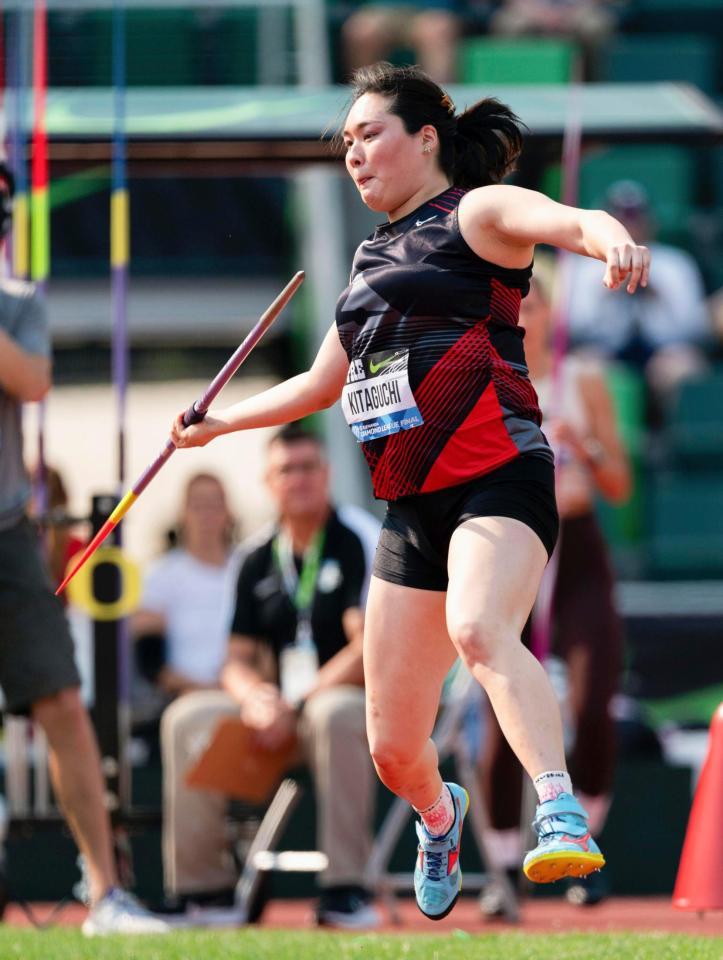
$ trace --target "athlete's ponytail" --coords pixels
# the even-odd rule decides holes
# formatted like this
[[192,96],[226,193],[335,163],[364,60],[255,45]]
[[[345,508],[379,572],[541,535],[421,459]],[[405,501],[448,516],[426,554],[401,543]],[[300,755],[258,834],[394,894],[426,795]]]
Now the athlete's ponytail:
[[463,112],[457,119],[457,128],[454,140],[454,162],[451,181],[457,186],[468,188],[500,182],[513,168],[522,148],[523,139],[522,124],[509,107],[494,98],[485,98]]
[[400,117],[408,133],[415,133],[428,123],[436,128],[440,142],[439,165],[455,186],[470,188],[498,182],[512,170],[522,147],[523,125],[509,107],[492,98],[484,99],[457,116],[450,97],[417,66],[397,67],[384,62],[361,68],[352,75],[353,102],[366,93],[377,93],[390,99],[389,111]]

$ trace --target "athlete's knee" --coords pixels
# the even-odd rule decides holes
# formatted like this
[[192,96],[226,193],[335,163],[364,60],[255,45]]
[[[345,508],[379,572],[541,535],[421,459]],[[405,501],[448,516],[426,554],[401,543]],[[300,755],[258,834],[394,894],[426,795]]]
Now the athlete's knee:
[[415,766],[419,759],[420,751],[418,747],[397,742],[391,739],[383,738],[377,738],[370,743],[370,751],[373,762],[380,779],[392,791],[405,782],[409,771]]
[[504,624],[498,624],[493,621],[484,623],[468,619],[461,619],[448,625],[451,639],[467,667],[471,669],[477,666],[494,667],[501,653],[515,639],[510,630]]

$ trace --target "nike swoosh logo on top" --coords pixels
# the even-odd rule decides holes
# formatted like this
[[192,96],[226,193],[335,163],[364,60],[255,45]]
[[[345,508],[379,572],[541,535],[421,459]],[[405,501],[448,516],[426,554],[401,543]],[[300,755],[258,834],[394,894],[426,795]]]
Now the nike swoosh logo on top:
[[421,220],[417,219],[416,221],[416,225],[417,227],[421,226],[426,223],[432,221],[430,220],[436,219],[438,215],[434,215],[424,220]]
[[369,365],[369,369],[372,374],[374,374],[399,359],[401,358],[396,354],[391,357],[377,363],[370,361]]

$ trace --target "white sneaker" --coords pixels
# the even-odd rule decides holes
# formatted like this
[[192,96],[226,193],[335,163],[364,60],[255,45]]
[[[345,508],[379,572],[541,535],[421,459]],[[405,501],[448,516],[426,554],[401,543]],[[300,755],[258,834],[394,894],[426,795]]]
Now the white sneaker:
[[106,896],[91,908],[82,926],[82,931],[85,936],[99,936],[115,934],[161,934],[169,932],[171,928],[167,922],[153,914],[142,906],[133,895],[119,888],[113,888]]

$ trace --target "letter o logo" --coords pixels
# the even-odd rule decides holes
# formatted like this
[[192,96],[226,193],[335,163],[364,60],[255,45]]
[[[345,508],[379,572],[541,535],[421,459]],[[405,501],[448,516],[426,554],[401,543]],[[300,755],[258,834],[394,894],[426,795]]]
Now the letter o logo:
[[[124,554],[120,548],[115,546],[103,546],[93,554],[68,585],[68,596],[70,601],[89,614],[96,621],[108,621],[120,619],[133,611],[139,602],[141,591],[141,579],[139,567]],[[92,573],[97,566],[104,563],[114,564],[119,570],[121,575],[121,593],[117,600],[109,602],[98,600],[93,593]],[[69,567],[77,562],[76,558],[70,558]]]

